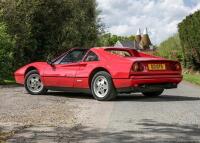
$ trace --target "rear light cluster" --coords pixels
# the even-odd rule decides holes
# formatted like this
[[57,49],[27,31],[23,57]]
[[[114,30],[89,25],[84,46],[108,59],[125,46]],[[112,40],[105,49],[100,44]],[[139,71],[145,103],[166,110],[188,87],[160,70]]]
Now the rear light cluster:
[[176,63],[172,65],[172,70],[177,71],[181,71],[181,69],[182,69],[180,64],[178,63]]
[[[147,70],[150,71],[166,71],[170,70],[175,71],[181,71],[182,69],[180,63],[164,63],[160,64],[160,65],[164,64],[165,66],[161,69],[156,70],[158,69],[149,69],[148,64],[143,63],[139,62],[135,62],[132,66],[132,67],[131,71],[134,72],[142,72]],[[157,64],[156,62],[155,66]],[[154,64],[153,62],[152,64]]]
[[133,64],[132,69],[133,72],[141,72],[145,70],[143,69],[145,69],[143,64],[139,62],[137,62]]

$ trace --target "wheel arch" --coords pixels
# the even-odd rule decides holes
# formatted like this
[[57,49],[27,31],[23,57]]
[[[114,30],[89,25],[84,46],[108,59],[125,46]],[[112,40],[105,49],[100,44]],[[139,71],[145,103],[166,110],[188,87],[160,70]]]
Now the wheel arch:
[[104,71],[110,74],[111,76],[111,74],[106,68],[102,67],[98,67],[94,69],[92,69],[94,70],[90,73],[88,83],[90,89],[91,87],[91,83],[93,76],[97,73],[101,71]]
[[37,70],[39,72],[37,68],[33,66],[28,67],[25,71],[24,76],[25,77],[27,73],[33,70]]

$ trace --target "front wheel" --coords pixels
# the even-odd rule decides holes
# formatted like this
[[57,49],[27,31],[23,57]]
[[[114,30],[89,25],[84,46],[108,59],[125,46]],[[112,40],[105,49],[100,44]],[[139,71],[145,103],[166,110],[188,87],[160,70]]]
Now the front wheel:
[[157,97],[161,95],[163,93],[164,89],[159,89],[161,90],[147,92],[143,92],[142,91],[143,95],[150,97]]
[[44,86],[41,80],[39,73],[38,74],[37,70],[33,70],[31,71],[26,74],[25,81],[25,88],[27,91],[29,93],[33,95],[37,95],[44,94],[48,91],[47,90]]
[[117,93],[115,88],[110,74],[104,71],[99,71],[101,72],[96,73],[92,79],[91,86],[91,90],[93,95],[96,100],[103,101],[108,101],[114,99],[116,97]]

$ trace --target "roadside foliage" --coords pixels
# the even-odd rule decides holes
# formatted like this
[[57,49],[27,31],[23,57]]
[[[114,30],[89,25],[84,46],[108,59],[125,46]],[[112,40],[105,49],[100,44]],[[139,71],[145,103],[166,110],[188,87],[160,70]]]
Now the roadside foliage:
[[[98,35],[101,30],[101,25],[98,16],[99,11],[97,9],[97,5],[95,0],[47,0],[49,1],[39,0],[28,1],[26,0],[0,0],[0,22],[5,24],[1,26],[4,31],[1,30],[1,43],[0,47],[1,52],[0,57],[1,60],[6,58],[10,61],[12,61],[12,67],[12,71],[25,64],[35,61],[45,60],[49,57],[53,57],[67,50],[67,48],[76,47],[84,47],[88,48],[93,46],[97,43]],[[1,61],[1,72],[7,72],[7,67],[11,65]],[[4,76],[6,79],[5,75],[1,74],[0,77]],[[14,43],[11,41],[15,41]],[[5,64],[8,66],[4,66]]]
[[179,33],[182,47],[183,49],[184,62],[184,66],[187,68],[196,70],[200,70],[200,11],[198,11],[186,17],[178,26]]
[[157,48],[156,52],[153,53],[157,56],[160,56],[165,58],[173,60],[177,60],[181,62],[183,61],[183,56],[182,47],[180,41],[179,35],[177,34],[174,35],[170,37],[166,40],[161,43]]
[[102,33],[99,37],[98,39],[97,46],[113,46],[115,45],[117,41],[133,41],[135,40],[135,36],[134,35],[128,36],[123,36],[113,35],[110,33]]
[[11,36],[7,34],[7,28],[5,24],[4,23],[0,23],[0,83],[4,82],[3,81],[4,76],[5,77],[9,77],[12,73],[13,64],[14,59],[13,55],[14,47],[14,42],[11,37]]

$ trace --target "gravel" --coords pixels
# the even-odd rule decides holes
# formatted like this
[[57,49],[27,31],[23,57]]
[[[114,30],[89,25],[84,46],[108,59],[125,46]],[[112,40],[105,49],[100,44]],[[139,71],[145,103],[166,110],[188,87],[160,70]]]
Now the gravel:
[[23,123],[24,125],[37,124],[58,125],[64,124],[69,125],[73,123],[74,116],[73,113],[73,106],[68,106],[69,99],[64,97],[56,96],[33,96],[28,94],[24,91],[23,87],[8,87],[2,88],[1,86],[0,91],[0,122],[7,123]]
[[159,143],[178,142],[193,143],[200,142],[200,87],[186,82],[183,82],[178,89],[168,90],[161,97],[155,98],[145,98],[139,94],[131,95],[120,95],[115,101],[107,102],[99,102],[93,99],[91,95],[80,94],[76,93],[51,92],[46,95],[33,96],[26,93],[23,87],[15,86],[0,86],[0,141],[15,142],[23,143],[24,142],[31,143],[40,142],[44,143],[59,142],[89,142],[93,143],[97,142],[134,143],[142,142],[143,143]]

